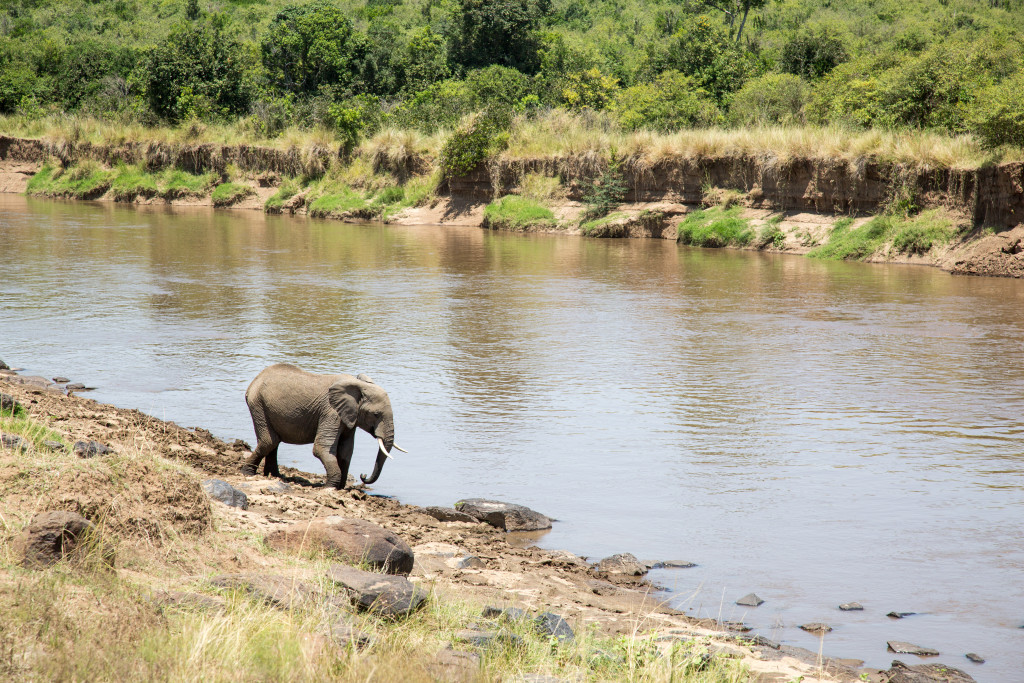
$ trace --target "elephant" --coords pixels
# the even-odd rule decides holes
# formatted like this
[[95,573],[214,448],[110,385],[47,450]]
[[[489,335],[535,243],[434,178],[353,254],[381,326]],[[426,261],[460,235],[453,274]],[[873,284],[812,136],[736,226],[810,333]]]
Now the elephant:
[[355,428],[359,427],[377,439],[378,449],[374,470],[369,478],[361,474],[360,478],[366,485],[376,482],[393,447],[406,452],[394,444],[394,425],[392,408],[387,393],[366,375],[328,374],[313,374],[289,364],[276,364],[263,369],[248,387],[245,396],[257,437],[257,446],[241,468],[242,474],[255,475],[260,462],[265,459],[263,472],[265,476],[280,477],[277,460],[278,443],[304,444],[313,443],[313,454],[323,463],[327,474],[326,485],[342,490],[346,485],[354,446]]

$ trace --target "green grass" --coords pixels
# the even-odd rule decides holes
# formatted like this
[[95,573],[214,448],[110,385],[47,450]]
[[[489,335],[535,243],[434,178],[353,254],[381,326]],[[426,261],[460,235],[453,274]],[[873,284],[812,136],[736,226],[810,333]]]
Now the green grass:
[[254,193],[253,188],[245,184],[233,182],[228,182],[217,185],[214,189],[211,196],[214,206],[221,207],[232,205]]
[[826,260],[860,260],[880,252],[887,251],[891,253],[926,254],[935,246],[949,243],[958,233],[953,221],[940,209],[933,209],[911,217],[887,215],[878,216],[856,229],[851,228],[853,220],[849,218],[842,219],[835,224],[827,243],[809,252],[808,256]]
[[44,441],[55,441],[67,445],[63,435],[32,419],[23,408],[19,406],[12,411],[11,409],[0,411],[0,433],[16,435],[32,443],[35,448],[41,448]]
[[607,226],[612,223],[628,217],[628,214],[621,212],[615,212],[593,220],[583,222],[580,226],[581,234],[596,237],[611,235],[605,235]]
[[110,185],[110,192],[115,201],[123,201],[128,202],[133,201],[138,197],[151,197],[158,194],[157,177],[137,166],[120,165],[114,169],[114,175]]
[[779,226],[783,216],[779,215],[769,219],[762,227],[757,236],[756,245],[759,249],[765,249],[770,246],[780,250],[784,248],[786,240],[785,235]]
[[298,180],[291,178],[285,178],[276,192],[267,199],[264,205],[264,210],[269,213],[276,213],[281,211],[285,203],[297,194],[301,188]]
[[351,216],[360,217],[373,217],[367,198],[347,185],[334,183],[321,183],[315,190],[318,195],[309,206],[309,215],[318,218]]
[[482,223],[483,227],[501,230],[524,230],[536,227],[548,228],[555,227],[557,223],[552,211],[533,200],[515,195],[507,195],[485,207]]
[[104,170],[97,162],[87,161],[67,169],[46,163],[34,177],[29,181],[26,192],[32,195],[81,199],[95,199],[104,194],[110,187],[112,172]]
[[748,220],[740,217],[741,207],[736,206],[726,209],[714,208],[692,212],[678,227],[678,239],[680,243],[702,247],[746,246],[754,239],[755,233]]
[[206,196],[218,178],[215,173],[194,174],[175,168],[165,170],[158,175],[158,182],[161,189],[160,194],[167,199],[192,197],[197,198]]

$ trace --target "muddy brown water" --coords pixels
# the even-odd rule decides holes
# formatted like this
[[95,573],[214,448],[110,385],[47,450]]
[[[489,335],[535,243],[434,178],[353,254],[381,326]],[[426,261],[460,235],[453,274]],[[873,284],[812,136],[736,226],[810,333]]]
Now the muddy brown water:
[[[646,559],[693,560],[695,569],[654,571],[651,577],[672,591],[657,596],[695,614],[745,621],[770,638],[879,666],[916,657],[886,653],[886,640],[908,641],[942,651],[939,661],[966,669],[980,681],[1022,680],[1024,641],[1024,281],[957,277],[923,267],[824,263],[801,257],[690,249],[660,240],[590,240],[564,236],[496,234],[473,228],[356,225],[200,209],[134,208],[37,200],[0,195],[0,357],[32,374],[64,375],[98,388],[91,396],[231,438],[254,439],[242,393],[252,377],[267,364],[286,360],[312,370],[366,372],[389,391],[396,410],[397,442],[410,451],[388,464],[375,490],[414,504],[449,504],[474,495],[524,503],[560,520],[538,543],[596,558],[624,550]],[[308,447],[283,447],[281,461],[319,473]],[[361,434],[352,470],[371,471],[374,443]],[[796,627],[813,620],[834,626],[823,642]],[[758,608],[738,608],[733,600],[753,590],[766,601]],[[864,612],[839,612],[837,604],[862,602]],[[973,650],[989,660],[977,667],[962,657]],[[884,616],[892,610],[919,613],[897,622]]]

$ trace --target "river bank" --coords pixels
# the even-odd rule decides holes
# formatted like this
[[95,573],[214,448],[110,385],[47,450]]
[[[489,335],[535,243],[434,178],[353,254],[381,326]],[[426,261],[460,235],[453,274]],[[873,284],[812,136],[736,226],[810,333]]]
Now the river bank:
[[[6,588],[6,673],[48,678],[103,671],[116,678],[152,678],[156,671],[188,672],[189,680],[224,671],[227,665],[255,675],[271,672],[299,680],[322,680],[327,673],[354,680],[370,675],[376,680],[757,680],[895,680],[896,671],[860,670],[856,661],[839,660],[744,634],[740,623],[731,634],[713,619],[694,619],[660,604],[638,572],[603,571],[569,552],[540,550],[530,540],[475,521],[440,521],[446,516],[375,494],[359,485],[342,492],[320,488],[322,476],[284,467],[284,481],[238,475],[238,465],[248,453],[247,444],[222,442],[201,428],[187,428],[78,396],[65,378],[26,377],[5,369],[0,372],[0,391],[21,406],[13,418],[10,399],[0,429],[6,438],[0,451],[0,485],[5,499],[0,578]],[[338,560],[327,551],[271,545],[273,533],[308,527],[310,520],[337,516],[376,523],[404,540],[415,551],[412,584],[430,592],[427,606],[403,620],[352,611],[339,588],[322,577]],[[77,512],[96,525],[93,546],[105,549],[82,560],[71,556],[43,571],[23,568],[21,537],[41,512]],[[562,616],[575,633],[572,641],[533,634],[533,626],[512,626],[480,616],[484,606],[524,609],[527,615],[550,613]],[[246,494],[246,509],[208,499],[201,484],[213,477]],[[301,593],[303,602],[282,610],[281,591]],[[58,638],[38,642],[32,631],[59,633]],[[237,652],[221,652],[220,638],[231,638]]]
[[947,168],[865,158],[838,159],[758,157],[744,151],[707,156],[654,158],[641,153],[611,161],[591,152],[530,158],[494,157],[460,176],[445,177],[435,157],[402,139],[387,139],[361,149],[348,161],[327,147],[277,149],[243,145],[147,143],[112,145],[0,137],[0,191],[51,197],[134,203],[236,208],[350,221],[376,220],[405,225],[472,225],[501,230],[565,233],[597,238],[618,237],[671,239],[694,246],[802,254],[817,258],[929,265],[957,274],[1024,277],[1024,162],[1010,162],[975,168]]

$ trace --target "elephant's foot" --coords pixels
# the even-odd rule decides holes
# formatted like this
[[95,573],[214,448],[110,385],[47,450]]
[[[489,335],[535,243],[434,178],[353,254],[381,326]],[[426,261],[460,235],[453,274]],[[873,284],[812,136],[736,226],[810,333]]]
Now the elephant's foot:
[[252,464],[246,463],[241,466],[240,470],[241,474],[248,476],[255,476],[257,473],[257,466]]
[[346,482],[339,476],[333,477],[328,476],[325,483],[325,487],[338,489],[339,490],[344,490]]

